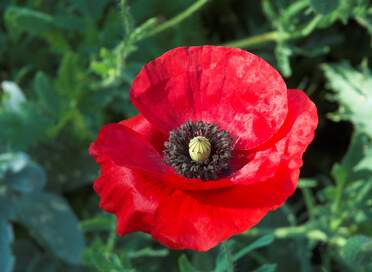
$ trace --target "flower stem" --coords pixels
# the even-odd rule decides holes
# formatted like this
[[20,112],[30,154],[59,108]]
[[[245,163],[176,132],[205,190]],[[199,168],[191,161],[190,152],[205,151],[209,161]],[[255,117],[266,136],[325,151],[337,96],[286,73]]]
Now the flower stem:
[[203,7],[209,0],[198,0],[193,4],[182,12],[174,17],[168,20],[154,28],[153,30],[146,34],[146,37],[149,37],[159,33],[169,28],[173,27],[193,14]]
[[115,245],[117,236],[116,233],[115,228],[115,224],[113,221],[111,225],[111,230],[110,230],[108,238],[106,244],[106,251],[109,255],[110,254],[113,252]]
[[226,270],[228,272],[233,272],[234,270],[234,264],[233,259],[230,248],[228,244],[228,241],[227,241],[223,243],[222,242],[222,247],[226,261],[227,261],[227,265]]
[[339,246],[343,246],[346,241],[344,237],[339,236],[329,237],[326,232],[320,229],[307,225],[302,225],[300,226],[280,227],[275,229],[267,228],[269,229],[258,228],[252,229],[245,233],[245,235],[252,236],[261,236],[267,234],[272,234],[275,238],[280,239],[286,239],[291,238],[302,237],[306,238],[311,241],[327,242],[328,243]]
[[224,46],[231,47],[238,47],[243,48],[252,47],[263,43],[270,42],[277,42],[296,39],[308,36],[312,32],[314,31],[322,19],[323,16],[317,15],[304,26],[300,31],[289,33],[274,31],[265,33],[234,41],[230,42],[224,44]]
[[234,47],[245,48],[255,46],[264,43],[268,42],[273,41],[273,42],[286,39],[286,37],[279,33],[275,31],[271,31],[273,32],[268,32],[261,34],[242,39],[230,42],[223,44],[224,46],[229,47]]
[[301,190],[303,194],[306,207],[308,211],[308,213],[310,220],[315,219],[315,203],[313,195],[309,188],[301,188]]

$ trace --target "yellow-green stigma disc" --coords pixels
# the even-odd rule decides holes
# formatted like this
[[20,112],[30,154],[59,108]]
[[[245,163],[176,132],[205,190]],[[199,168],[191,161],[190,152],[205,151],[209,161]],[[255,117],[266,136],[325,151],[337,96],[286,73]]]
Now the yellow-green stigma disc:
[[201,162],[205,161],[209,158],[211,151],[211,145],[208,139],[202,136],[197,136],[190,140],[189,145],[189,154],[192,160],[195,161]]

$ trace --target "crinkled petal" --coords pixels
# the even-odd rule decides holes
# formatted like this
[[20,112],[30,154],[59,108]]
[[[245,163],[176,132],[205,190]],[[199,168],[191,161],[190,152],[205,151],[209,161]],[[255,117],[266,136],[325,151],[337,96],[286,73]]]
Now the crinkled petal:
[[152,230],[153,238],[159,241],[163,244],[171,248],[178,249],[189,249],[203,251],[210,249],[233,235],[238,234],[253,226],[262,219],[269,209],[265,208],[255,208],[235,209],[205,205],[182,191],[176,190],[161,203],[154,219],[155,224]]
[[153,147],[161,154],[163,152],[164,146],[164,142],[167,140],[168,136],[157,129],[150,123],[144,118],[142,114],[139,114],[126,120],[121,121],[120,124],[121,124],[135,131],[140,134],[147,139],[148,143],[149,141]]
[[169,166],[164,163],[162,157],[150,143],[146,139],[146,138],[133,130],[122,124],[110,124],[103,127],[100,131],[96,141],[92,143],[89,149],[90,155],[94,157],[96,161],[100,164],[106,161],[113,161],[116,165],[133,169],[141,170],[146,172],[150,172],[162,175],[172,174],[175,172]]
[[201,191],[175,191],[161,202],[154,219],[153,237],[169,247],[180,249],[208,250],[233,235],[238,234],[256,225],[266,213],[281,206],[294,191],[299,177],[299,169],[302,164],[302,155],[306,148],[313,138],[315,129],[317,125],[317,115],[315,106],[301,90],[289,90],[288,95],[290,115],[285,126],[282,131],[283,135],[277,135],[277,140],[285,142],[285,147],[279,165],[273,177],[261,182],[252,183],[248,185],[237,185],[232,187],[213,190],[205,192]]
[[111,162],[105,162],[101,167],[101,175],[94,183],[94,189],[100,197],[100,208],[108,212],[115,214],[117,218],[117,232],[122,235],[136,231],[141,231],[150,233],[153,225],[153,218],[160,202],[164,197],[169,189],[162,186],[162,182],[153,177],[150,177],[140,171],[118,166]]
[[193,47],[181,47],[169,51],[146,65],[134,80],[130,94],[133,103],[149,122],[165,133],[179,126],[190,119],[213,123],[230,132],[235,139],[237,148],[248,150],[266,142],[282,126],[287,114],[287,101],[286,86],[280,74],[266,62],[259,57],[240,49],[217,46],[197,46]]
[[188,190],[207,190],[226,187],[234,185],[231,181],[227,179],[216,182],[212,181],[205,182],[198,179],[188,179],[179,175],[163,161],[163,158],[160,152],[156,147],[160,148],[163,135],[155,129],[139,116],[137,116],[123,122],[104,126],[100,131],[96,141],[92,143],[89,149],[90,155],[94,157],[99,165],[107,161],[112,161],[118,166],[136,170],[140,170],[145,172],[155,178],[160,178],[167,185],[174,188]]
[[251,183],[255,183],[259,181],[266,180],[274,175],[280,163],[284,156],[298,159],[297,165],[299,168],[302,164],[302,155],[306,148],[312,140],[314,136],[314,132],[318,122],[316,107],[302,90],[288,90],[288,114],[285,122],[279,131],[267,142],[263,145],[249,152],[253,153],[250,160],[247,164],[234,174],[230,179],[236,184],[242,184],[247,185]]

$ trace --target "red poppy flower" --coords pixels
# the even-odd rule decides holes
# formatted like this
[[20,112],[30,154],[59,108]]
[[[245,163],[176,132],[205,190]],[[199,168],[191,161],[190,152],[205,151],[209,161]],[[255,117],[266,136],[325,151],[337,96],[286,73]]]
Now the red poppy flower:
[[182,47],[171,50],[144,66],[133,82],[130,97],[140,114],[128,120],[104,126],[99,133],[97,140],[90,146],[90,153],[101,167],[101,176],[94,182],[94,188],[100,197],[100,207],[117,216],[117,231],[119,235],[142,230],[170,248],[181,249],[208,250],[221,242],[254,226],[270,211],[280,207],[294,191],[299,177],[299,170],[302,164],[302,154],[313,138],[317,122],[316,108],[302,90],[288,90],[280,74],[261,58],[243,50],[216,46]]

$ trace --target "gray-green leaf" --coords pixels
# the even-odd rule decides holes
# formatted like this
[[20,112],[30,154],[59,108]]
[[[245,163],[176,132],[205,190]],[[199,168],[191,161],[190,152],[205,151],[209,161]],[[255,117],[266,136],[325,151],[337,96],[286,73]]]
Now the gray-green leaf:
[[339,111],[334,115],[334,119],[350,120],[355,125],[356,129],[367,134],[372,138],[372,124],[371,120],[372,112],[372,75],[370,71],[359,71],[350,66],[348,63],[341,63],[332,65],[326,64],[322,66],[331,88],[335,91],[334,97],[340,104]]
[[13,189],[19,192],[24,193],[29,193],[41,191],[46,183],[46,175],[42,167],[40,167],[36,162],[29,161],[21,170],[15,173],[9,173],[5,179],[8,185]]
[[12,254],[10,246],[13,240],[13,232],[10,224],[4,219],[0,217],[0,271],[5,272],[10,272],[13,270],[14,262],[14,257]]
[[78,220],[68,204],[61,197],[47,193],[35,193],[24,195],[18,198],[14,203],[16,210],[16,220],[27,227],[31,233],[39,243],[43,245],[55,255],[72,264],[77,264],[80,260],[80,256],[84,249],[85,243],[84,238],[80,229]]

